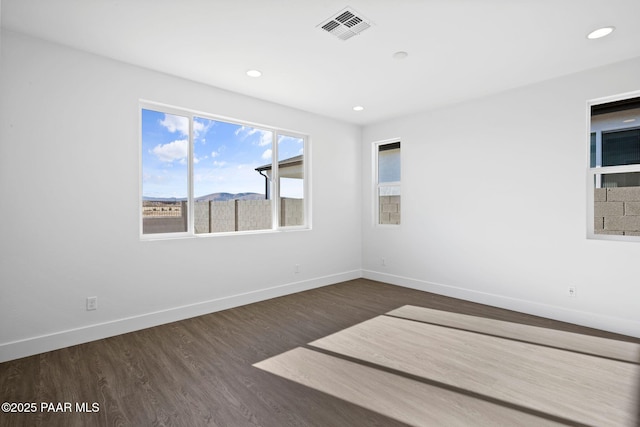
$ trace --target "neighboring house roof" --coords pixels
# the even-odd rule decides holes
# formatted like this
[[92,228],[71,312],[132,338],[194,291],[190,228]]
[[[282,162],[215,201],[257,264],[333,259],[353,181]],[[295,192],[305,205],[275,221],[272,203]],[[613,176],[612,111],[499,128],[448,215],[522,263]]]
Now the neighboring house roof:
[[[300,155],[279,161],[278,164],[279,168],[290,167],[302,165],[303,161],[303,155]],[[272,163],[264,165],[254,169],[259,172],[271,170],[272,168]]]
[[[284,159],[278,162],[278,174],[280,178],[285,178],[304,179],[303,154],[286,159]],[[265,198],[270,198],[269,182],[272,178],[271,174],[272,170],[272,164],[270,163],[256,168],[254,169],[261,175],[265,177]]]

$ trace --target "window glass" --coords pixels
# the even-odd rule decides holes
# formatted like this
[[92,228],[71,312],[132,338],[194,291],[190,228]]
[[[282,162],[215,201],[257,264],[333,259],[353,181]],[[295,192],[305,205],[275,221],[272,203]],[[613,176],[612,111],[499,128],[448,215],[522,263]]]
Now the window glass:
[[400,182],[400,143],[398,142],[379,146],[378,163],[378,183]]
[[193,183],[194,195],[195,233],[212,233],[271,229],[272,225],[271,203],[265,192],[264,178],[255,169],[266,162],[271,163],[273,132],[243,125],[194,117],[194,179]]
[[142,205],[142,235],[175,234],[196,235],[258,230],[267,230],[293,226],[308,226],[305,204],[308,197],[305,181],[307,174],[305,158],[306,137],[289,134],[276,130],[220,120],[169,107],[158,110],[142,107],[141,111]]
[[604,188],[631,187],[640,187],[640,172],[633,172],[629,173],[605,174],[601,175],[601,187]]
[[633,129],[621,131],[608,131],[602,133],[602,166],[612,166],[634,164],[640,164],[640,129]]
[[590,135],[590,167],[593,167],[592,168],[596,166],[596,134],[597,133],[593,132]]
[[187,232],[188,163],[189,141],[189,121],[187,117],[143,109],[142,114],[142,225],[144,234]]
[[376,153],[377,157],[377,196],[376,198],[378,206],[378,224],[400,224],[401,214],[401,169],[400,142],[395,142],[391,143],[378,144]]
[[304,139],[302,138],[284,135],[279,135],[278,140],[278,169],[280,200],[280,218],[279,223],[280,227],[304,225]]
[[594,177],[588,181],[594,186],[588,190],[593,192],[593,235],[640,236],[640,98],[632,98],[591,106],[590,163],[590,174]]

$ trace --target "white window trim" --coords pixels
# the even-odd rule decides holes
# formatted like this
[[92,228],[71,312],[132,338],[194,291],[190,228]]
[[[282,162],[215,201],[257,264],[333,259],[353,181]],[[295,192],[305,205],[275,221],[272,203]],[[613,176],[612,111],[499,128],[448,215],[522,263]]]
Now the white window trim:
[[[613,166],[598,166],[598,159],[601,164],[601,156],[602,132],[612,130],[624,130],[627,128],[622,128],[602,129],[596,132],[596,166],[592,168],[590,163],[591,159],[591,118],[591,107],[594,106],[627,99],[640,97],[640,90],[627,93],[595,99],[588,101],[586,111],[587,118],[586,147],[586,161],[587,171],[586,175],[587,201],[587,238],[595,240],[621,241],[630,242],[640,242],[640,236],[625,236],[595,233],[595,217],[594,182],[600,182],[602,174],[609,174],[635,172],[640,172],[640,164],[633,165]],[[639,126],[629,126],[630,130]]]
[[[278,165],[278,136],[282,135],[302,139],[303,141],[303,171],[304,177],[303,190],[304,224],[295,226],[279,226],[281,203],[272,202],[272,230],[262,230],[268,232],[306,230],[311,229],[311,209],[310,184],[311,180],[310,141],[310,136],[299,132],[273,128],[269,128],[273,132],[272,169],[274,169],[271,189],[272,193],[276,195],[272,200],[280,200],[279,171],[279,167],[273,167]],[[261,127],[261,125],[251,125],[257,127]]]
[[[138,137],[139,175],[138,179],[139,187],[138,207],[139,227],[139,238],[144,241],[192,238],[203,238],[241,235],[278,233],[294,231],[307,231],[312,229],[311,222],[311,164],[310,135],[300,132],[231,118],[174,106],[162,103],[140,99],[138,105]],[[270,185],[270,194],[275,195],[271,198],[272,224],[272,229],[209,233],[195,233],[195,219],[194,215],[195,199],[193,192],[193,125],[194,117],[256,128],[272,132],[272,177]],[[188,224],[186,232],[143,234],[143,213],[142,204],[143,194],[142,133],[142,109],[152,110],[189,118],[188,191],[187,199],[188,207]],[[303,188],[304,224],[293,226],[279,226],[280,210],[280,198],[278,158],[278,137],[281,135],[303,139],[303,146],[304,158],[303,163],[304,177]]]
[[379,183],[378,157],[379,153],[379,147],[382,145],[401,142],[401,138],[397,137],[375,142],[372,145],[372,206],[373,210],[372,215],[374,227],[387,228],[399,228],[402,223],[402,215],[401,217],[400,224],[380,224],[379,191],[381,187],[400,187],[400,192],[402,196],[402,188],[401,184],[402,180],[402,148],[400,149],[401,165],[400,171],[401,177],[401,181],[385,183],[381,185]]

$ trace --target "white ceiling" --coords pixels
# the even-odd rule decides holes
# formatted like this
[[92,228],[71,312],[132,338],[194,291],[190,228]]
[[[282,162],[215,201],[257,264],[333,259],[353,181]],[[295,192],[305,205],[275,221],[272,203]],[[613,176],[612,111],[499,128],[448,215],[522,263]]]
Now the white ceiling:
[[[461,101],[606,64],[640,56],[640,0],[115,0],[2,0],[2,27],[105,56],[229,90],[358,124],[365,124]],[[373,22],[373,27],[346,41],[340,41],[316,26],[348,5]],[[585,39],[588,31],[604,25],[615,25],[616,31],[609,37],[593,41]],[[245,71],[256,68],[264,72],[261,78],[247,78]],[[410,55],[404,60],[392,59],[395,51],[406,51]],[[351,109],[362,104],[366,110],[357,113]]]

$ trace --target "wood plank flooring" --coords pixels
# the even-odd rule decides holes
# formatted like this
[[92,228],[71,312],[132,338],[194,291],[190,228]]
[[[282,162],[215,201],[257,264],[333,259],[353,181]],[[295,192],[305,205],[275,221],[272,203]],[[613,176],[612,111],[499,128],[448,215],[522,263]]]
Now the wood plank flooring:
[[[503,408],[493,407],[485,420],[500,425],[513,425],[514,407],[523,412],[518,425],[538,426],[545,420],[604,426],[634,426],[636,419],[634,410],[639,400],[640,364],[555,348],[524,341],[531,336],[520,326],[521,339],[516,340],[387,316],[377,317],[309,344],[311,349],[323,349],[331,355],[314,356],[310,351],[300,360],[288,353],[261,362],[255,366],[311,386],[317,383],[324,391],[350,401],[372,402],[372,409],[381,406],[374,402],[377,395],[382,401],[392,394],[401,401],[408,402],[416,396],[415,388],[423,384],[429,385],[424,394],[433,395],[433,384],[487,402],[500,402]],[[339,374],[329,380],[326,373],[333,371],[331,360],[343,367],[342,355],[355,363],[366,362],[370,368],[386,369],[401,378],[417,383],[410,389],[398,391],[396,381],[390,386],[371,380],[372,374],[341,379]],[[410,419],[404,417],[412,411],[396,411],[412,425],[449,425],[466,414],[452,414],[452,409],[426,399]],[[640,359],[640,345],[629,343],[635,350],[635,360]],[[471,326],[475,325],[468,315],[461,318]],[[321,363],[308,363],[316,357],[324,359]],[[424,422],[433,416],[437,423]],[[438,314],[428,310],[434,321]],[[413,306],[413,312],[424,310]],[[526,419],[525,414],[536,415]]]
[[640,345],[635,343],[585,335],[583,334],[570,332],[479,317],[407,305],[386,313],[391,316],[468,331],[556,348],[623,361],[635,363],[640,360]]
[[[399,321],[416,313],[396,312],[396,319],[384,314],[408,305],[481,317],[483,323],[490,319],[543,328],[542,335],[554,336],[556,330],[578,334],[571,339],[579,341],[580,336],[607,338],[616,350],[600,359],[636,369],[640,360],[620,361],[616,359],[633,359],[633,348],[640,340],[362,279],[360,279],[119,336],[0,364],[0,402],[72,402],[99,403],[99,411],[91,413],[38,411],[32,414],[0,413],[0,426],[325,426],[377,426],[442,425],[437,419],[402,417],[397,414],[416,414],[415,409],[425,402],[435,401],[449,409],[450,425],[491,425],[491,417],[499,408],[507,425],[517,425],[537,416],[535,411],[519,410],[518,403],[506,408],[498,397],[480,398],[481,390],[462,393],[454,386],[432,381],[415,382],[416,372],[399,377],[392,367],[378,368],[377,363],[339,353],[333,343],[331,349],[321,348],[323,341],[335,334],[378,317]],[[350,401],[329,390],[302,384],[253,366],[282,354],[291,354],[301,360],[321,366],[336,362],[341,368],[323,370],[328,378],[350,376],[393,387],[399,392],[379,395],[376,406],[366,403],[371,397],[364,394],[360,401]],[[541,419],[541,425],[598,425],[598,421],[582,422],[559,415]],[[472,334],[479,339],[473,346],[482,346],[491,334],[465,331],[460,324],[447,328],[448,332]],[[578,356],[598,346],[597,339],[587,338]],[[415,389],[412,399],[399,401],[400,390]],[[635,403],[636,413],[628,416],[640,427],[640,402]],[[564,351],[547,342],[544,351]],[[437,327],[414,319],[415,324]],[[640,385],[635,383],[635,400]],[[283,369],[296,365],[286,363]],[[511,340],[519,345],[530,344]]]
[[360,361],[356,359],[350,360],[301,347],[256,364],[256,367],[377,412],[412,426],[561,426],[567,424],[539,416],[487,399],[480,399],[467,392],[463,392],[431,382],[417,380],[406,375],[400,375]]

